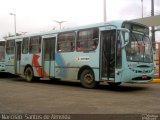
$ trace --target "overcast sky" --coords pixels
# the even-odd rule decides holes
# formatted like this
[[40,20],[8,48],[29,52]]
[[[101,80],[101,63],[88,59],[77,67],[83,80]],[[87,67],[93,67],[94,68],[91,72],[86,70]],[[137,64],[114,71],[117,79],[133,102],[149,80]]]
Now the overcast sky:
[[[17,26],[17,32],[19,33],[23,32],[32,33],[50,30],[54,28],[58,29],[59,27],[57,23],[53,21],[55,20],[60,21],[67,21],[61,25],[65,28],[71,27],[88,24],[103,22],[103,0],[0,0],[0,39],[9,33],[14,34],[14,17],[8,14],[10,13],[14,13],[16,14]],[[140,18],[142,14],[141,11],[142,7],[141,0],[106,0],[107,14],[107,21],[119,19],[131,19]],[[150,14],[151,4],[151,0],[143,0],[144,10],[144,16],[149,16]],[[160,14],[160,0],[155,0],[155,13]]]

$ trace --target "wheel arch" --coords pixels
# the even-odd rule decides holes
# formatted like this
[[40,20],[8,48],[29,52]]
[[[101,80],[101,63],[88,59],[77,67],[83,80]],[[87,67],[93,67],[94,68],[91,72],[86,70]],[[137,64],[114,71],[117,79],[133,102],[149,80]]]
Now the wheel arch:
[[86,65],[85,65],[81,67],[78,72],[77,80],[80,80],[81,73],[85,70],[87,69],[91,71],[93,74],[95,80],[95,74],[93,70],[90,66]]

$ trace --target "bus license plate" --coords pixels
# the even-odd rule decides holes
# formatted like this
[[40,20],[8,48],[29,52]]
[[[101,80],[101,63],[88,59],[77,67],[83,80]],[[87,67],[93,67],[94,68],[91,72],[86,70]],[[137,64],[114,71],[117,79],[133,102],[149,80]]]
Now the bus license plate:
[[148,76],[144,75],[142,76],[142,80],[144,80],[148,78],[146,77]]

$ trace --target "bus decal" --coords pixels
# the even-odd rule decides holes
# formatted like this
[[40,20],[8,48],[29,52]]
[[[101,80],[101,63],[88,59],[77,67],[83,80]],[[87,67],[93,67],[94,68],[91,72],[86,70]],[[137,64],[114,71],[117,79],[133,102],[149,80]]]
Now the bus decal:
[[[40,66],[39,61],[38,63],[39,55],[33,54],[32,63],[32,65],[36,67],[36,71],[40,77],[42,74],[42,69],[43,68],[39,67],[36,66]],[[47,72],[44,70],[44,76],[42,77],[44,77],[48,76]]]
[[77,60],[80,61],[89,61],[91,59],[88,57],[78,57]]
[[[59,67],[63,68],[65,65],[64,59],[63,58],[61,54],[59,53],[57,53],[55,54],[56,58],[55,56],[56,59],[55,60],[58,66]],[[63,77],[66,76],[67,71],[65,70],[67,69],[60,69],[60,71],[58,75],[59,76]]]

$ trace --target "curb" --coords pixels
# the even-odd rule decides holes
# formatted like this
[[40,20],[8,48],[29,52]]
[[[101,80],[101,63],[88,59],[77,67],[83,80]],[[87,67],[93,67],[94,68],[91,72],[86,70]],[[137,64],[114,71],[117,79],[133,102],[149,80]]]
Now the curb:
[[160,83],[160,79],[154,79],[150,82],[153,83]]

